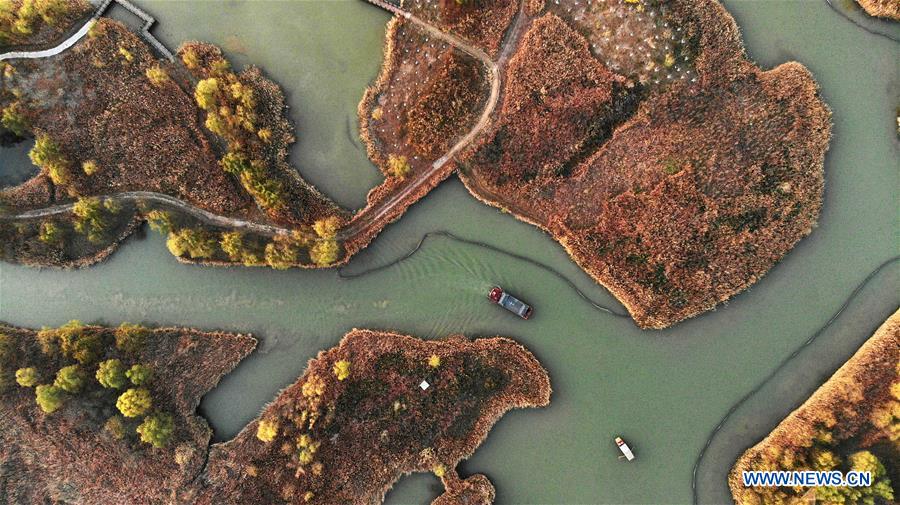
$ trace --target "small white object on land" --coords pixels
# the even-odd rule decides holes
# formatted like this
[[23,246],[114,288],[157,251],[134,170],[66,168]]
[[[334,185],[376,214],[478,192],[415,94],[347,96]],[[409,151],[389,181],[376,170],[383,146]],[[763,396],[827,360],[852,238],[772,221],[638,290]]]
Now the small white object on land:
[[423,391],[427,389],[430,385],[426,380],[423,380],[419,385],[419,386]]

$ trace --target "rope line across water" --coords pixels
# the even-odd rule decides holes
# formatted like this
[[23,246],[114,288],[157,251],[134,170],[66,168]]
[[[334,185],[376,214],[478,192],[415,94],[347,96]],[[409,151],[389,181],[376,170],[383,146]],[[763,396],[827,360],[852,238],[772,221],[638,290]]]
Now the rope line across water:
[[[852,23],[858,27],[871,34],[876,36],[883,37],[896,43],[900,43],[900,39],[897,38],[887,33],[876,30],[865,25],[854,19],[839,7],[833,4],[833,0],[824,0],[830,9],[838,14],[846,20]],[[864,15],[869,16],[868,14],[863,11]],[[890,21],[883,21],[886,23],[890,23]]]
[[724,416],[711,432],[693,465],[691,485],[694,505],[699,505],[699,498],[697,488],[697,475],[699,467],[713,441],[722,428],[736,411],[748,400],[764,387],[797,356],[810,345],[841,316],[860,292],[883,270],[890,265],[900,260],[900,256],[895,256],[882,263],[859,283],[845,300],[835,313],[800,346],[780,362],[776,368],[729,409]]
[[344,280],[357,279],[387,269],[407,260],[420,251],[426,241],[432,237],[442,237],[460,243],[477,247],[507,256],[530,264],[551,273],[564,282],[582,298],[596,310],[621,318],[630,318],[629,314],[616,311],[596,302],[579,289],[575,283],[565,275],[553,267],[535,259],[516,253],[511,252],[496,246],[483,242],[458,236],[449,231],[441,230],[426,232],[414,248],[405,254],[384,264],[353,273],[346,273],[344,268],[338,268],[338,278]]

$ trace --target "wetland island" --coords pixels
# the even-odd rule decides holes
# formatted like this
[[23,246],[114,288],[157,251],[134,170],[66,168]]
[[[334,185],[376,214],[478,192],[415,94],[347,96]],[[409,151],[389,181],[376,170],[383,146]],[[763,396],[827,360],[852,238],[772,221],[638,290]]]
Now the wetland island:
[[663,2],[472,2],[375,3],[398,14],[387,27],[383,68],[359,104],[360,133],[371,160],[383,171],[384,181],[369,192],[367,206],[352,214],[305,182],[287,160],[287,148],[295,139],[281,88],[254,66],[236,72],[218,47],[193,41],[181,45],[170,62],[120,22],[100,18],[72,48],[47,58],[5,59],[1,91],[7,139],[34,136],[30,157],[40,168],[38,176],[2,192],[4,258],[31,265],[82,266],[102,260],[144,220],[167,236],[168,249],[183,261],[211,264],[323,267],[343,265],[389,223],[456,170],[473,195],[547,231],[562,244],[573,259],[623,303],[640,327],[663,328],[712,308],[753,284],[814,227],[822,203],[824,157],[830,135],[830,114],[808,69],[792,61],[765,72],[746,59],[735,22],[717,2],[702,0]]

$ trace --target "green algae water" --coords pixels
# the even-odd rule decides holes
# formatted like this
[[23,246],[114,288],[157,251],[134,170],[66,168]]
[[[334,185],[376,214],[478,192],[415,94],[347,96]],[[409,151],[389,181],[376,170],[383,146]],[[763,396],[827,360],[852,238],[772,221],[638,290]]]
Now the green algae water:
[[[277,271],[241,268],[207,268],[178,264],[157,234],[131,239],[105,263],[79,271],[40,270],[0,263],[0,320],[23,326],[59,325],[72,318],[113,325],[125,321],[255,333],[261,346],[204,399],[201,408],[221,441],[234,436],[282,388],[294,381],[320,349],[331,347],[352,327],[390,329],[432,339],[455,333],[511,336],[530,349],[549,371],[554,392],[548,409],[510,411],[494,428],[483,445],[460,468],[460,474],[485,473],[497,487],[497,504],[550,503],[690,503],[692,468],[709,435],[731,406],[756,386],[836,312],[859,283],[880,264],[898,253],[898,145],[894,122],[898,93],[898,45],[858,28],[820,2],[726,1],[742,29],[750,57],[767,69],[793,58],[811,68],[834,115],[834,137],[826,162],[826,200],[818,228],[755,286],[718,309],[664,331],[641,331],[631,321],[596,311],[553,273],[500,253],[441,237],[431,237],[417,254],[393,267],[353,280],[341,280],[335,271]],[[364,87],[374,78],[381,61],[386,14],[359,1],[189,2],[144,0],[139,3],[160,20],[157,35],[172,49],[182,40],[205,40],[224,46],[237,66],[253,61],[285,88],[299,139],[291,158],[302,174],[343,205],[357,209],[380,177],[347,130]],[[895,262],[875,276],[827,331],[733,415],[698,470],[698,495],[703,503],[729,502],[724,477],[734,458],[763,426],[763,434],[838,367],[899,305],[900,266]],[[586,276],[546,234],[477,202],[452,178],[415,206],[345,268],[348,274],[380,265],[409,252],[428,231],[444,230],[536,259],[562,272],[596,302],[622,311],[613,298]],[[386,498],[389,504],[426,504],[440,492],[440,481],[430,474],[403,477]],[[524,322],[488,303],[485,293],[497,283],[536,307],[533,319]],[[638,455],[633,463],[620,462],[612,437],[622,435]]]

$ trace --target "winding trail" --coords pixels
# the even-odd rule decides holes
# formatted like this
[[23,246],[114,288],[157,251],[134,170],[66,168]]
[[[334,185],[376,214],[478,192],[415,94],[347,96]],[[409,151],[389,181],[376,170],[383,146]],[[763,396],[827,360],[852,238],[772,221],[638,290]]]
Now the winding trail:
[[[443,41],[481,62],[487,69],[490,82],[490,94],[478,121],[450,150],[432,163],[429,169],[412,179],[399,191],[372,207],[364,209],[355,215],[349,225],[338,232],[336,238],[341,241],[350,240],[365,232],[412,196],[449,162],[454,156],[467,147],[490,122],[500,96],[500,67],[510,54],[524,21],[524,2],[520,2],[519,10],[507,30],[507,36],[501,47],[497,61],[492,60],[484,51],[455,35],[443,31],[407,11],[381,0],[364,0],[399,16],[417,26],[430,35]],[[266,235],[289,234],[293,229],[279,226],[247,221],[220,215],[202,209],[173,196],[149,191],[132,191],[101,196],[119,201],[148,201],[169,205],[209,224],[252,231]],[[28,58],[43,58],[57,55],[70,48],[84,36],[103,13],[111,0],[105,0],[103,4],[91,19],[74,34],[54,48],[42,51],[11,52],[0,55],[0,60]],[[36,219],[71,212],[75,202],[0,216],[0,220]]]
[[478,60],[487,68],[490,82],[490,91],[488,99],[477,123],[447,152],[431,164],[430,168],[415,177],[403,189],[370,210],[364,210],[353,219],[349,225],[336,234],[339,240],[346,240],[362,233],[370,226],[388,214],[396,206],[423,186],[457,154],[469,145],[488,124],[499,100],[501,83],[500,74],[500,67],[514,45],[523,20],[524,2],[520,2],[520,7],[508,30],[508,35],[502,46],[498,60],[494,61],[482,50],[451,33],[445,32],[407,11],[381,0],[364,0],[399,16],[417,26],[430,35],[443,41]]
[[713,441],[731,417],[741,406],[762,389],[779,373],[784,369],[803,351],[813,343],[841,316],[861,291],[881,272],[889,266],[900,261],[900,256],[895,256],[882,263],[864,278],[853,290],[833,315],[802,344],[786,357],[765,377],[755,386],[730,407],[724,416],[711,432],[693,465],[691,485],[692,491],[692,498],[694,505],[699,505],[699,495],[697,485],[697,476],[699,467]]
[[0,54],[0,61],[19,59],[37,59],[55,56],[70,48],[86,35],[96,21],[97,17],[92,17],[77,31],[58,45],[50,49],[30,51],[13,51]]

